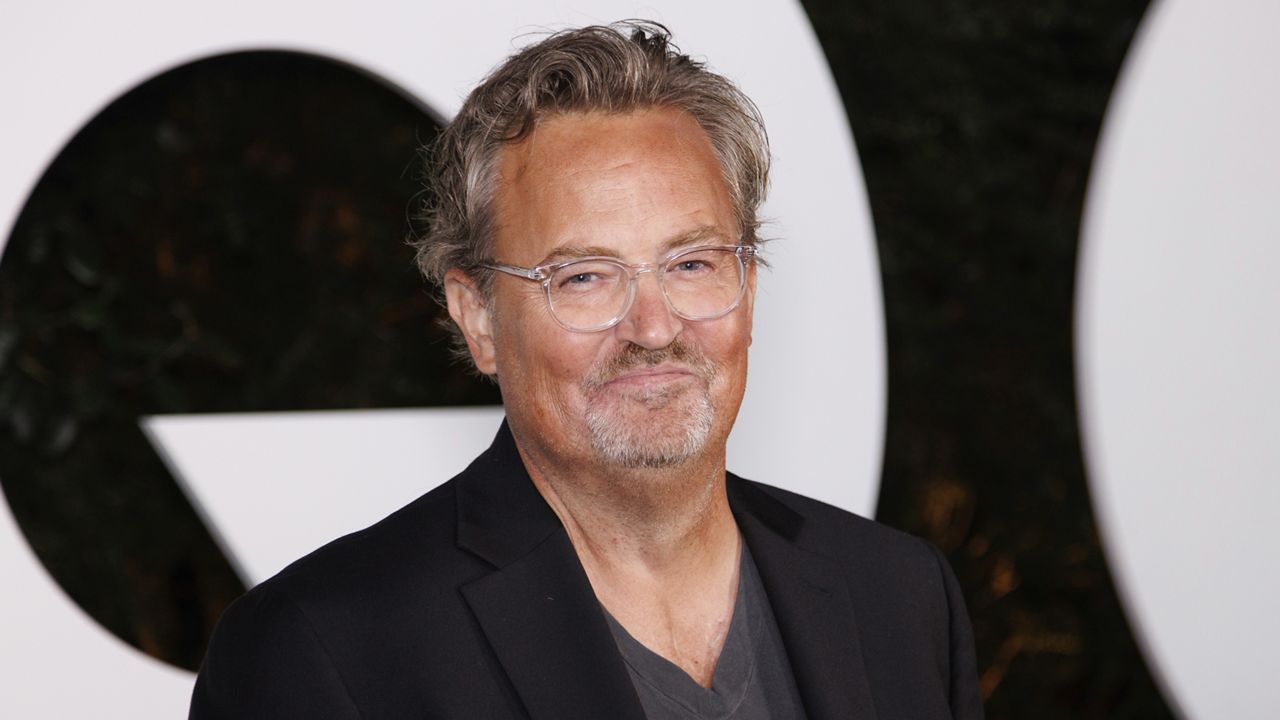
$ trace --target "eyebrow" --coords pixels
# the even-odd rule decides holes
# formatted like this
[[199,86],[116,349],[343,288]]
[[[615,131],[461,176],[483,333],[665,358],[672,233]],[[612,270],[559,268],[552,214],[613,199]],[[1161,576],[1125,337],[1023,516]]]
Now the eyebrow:
[[[698,227],[670,238],[659,247],[659,256],[665,256],[678,248],[704,243],[709,240],[725,238],[725,234],[720,228],[708,225]],[[599,246],[569,246],[558,247],[536,264],[540,266],[589,257],[618,257],[616,250]]]
[[660,254],[665,255],[681,247],[704,244],[709,240],[722,240],[726,237],[721,229],[715,226],[701,226],[690,231],[681,234],[667,240],[660,248]]
[[599,246],[562,246],[554,250],[537,263],[538,266],[546,265],[576,259],[588,257],[616,257],[615,251]]

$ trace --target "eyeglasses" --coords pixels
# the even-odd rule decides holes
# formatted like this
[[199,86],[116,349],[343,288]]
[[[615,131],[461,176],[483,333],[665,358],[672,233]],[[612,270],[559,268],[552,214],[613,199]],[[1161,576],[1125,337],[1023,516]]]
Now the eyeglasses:
[[611,257],[590,257],[529,268],[486,262],[480,266],[541,283],[552,315],[560,325],[573,332],[593,332],[608,329],[623,319],[634,301],[637,277],[640,273],[655,272],[667,306],[679,317],[694,321],[715,319],[730,313],[740,302],[745,287],[747,263],[754,260],[758,249],[750,246],[708,245],[677,250],[660,263],[630,264]]

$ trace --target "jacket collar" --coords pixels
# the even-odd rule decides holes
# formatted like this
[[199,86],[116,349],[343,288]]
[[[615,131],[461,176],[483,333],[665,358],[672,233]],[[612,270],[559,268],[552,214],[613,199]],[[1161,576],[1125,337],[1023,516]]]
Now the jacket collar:
[[[462,592],[533,720],[597,719],[644,720],[643,712],[594,592],[558,518],[536,490],[522,461],[505,420],[490,448],[469,466],[457,480],[458,545],[495,566],[495,571],[462,587]],[[851,603],[839,565],[808,545],[803,515],[753,484],[731,475],[727,477],[730,506],[756,563],[809,718],[875,718]]]
[[727,479],[729,501],[744,540],[750,549],[770,603],[806,713],[811,720],[843,718],[874,720],[877,716],[863,658],[858,625],[841,564],[824,553],[831,549],[821,547],[807,531],[804,516],[756,485],[730,474]]
[[509,428],[505,420],[490,448],[480,456],[456,479],[458,545],[493,565],[496,570],[462,586],[460,590],[532,720],[598,720],[602,718],[645,720],[644,714],[592,587],[558,518],[536,490],[522,462]]
[[496,567],[502,568],[522,558],[555,533],[563,533],[562,524],[535,487],[523,463],[508,424],[504,419],[491,446],[475,460],[458,478],[456,496],[458,518],[458,544]]

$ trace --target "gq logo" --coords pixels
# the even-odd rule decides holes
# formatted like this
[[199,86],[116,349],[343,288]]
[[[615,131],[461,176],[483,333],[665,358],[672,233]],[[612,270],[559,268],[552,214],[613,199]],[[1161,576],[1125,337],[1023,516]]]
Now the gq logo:
[[[192,675],[152,656],[192,666],[132,627],[130,614],[106,616],[88,593],[119,572],[153,576],[130,558],[160,567],[188,550],[147,513],[147,499],[183,491],[196,513],[166,526],[210,533],[226,561],[218,591],[229,597],[330,538],[368,524],[451,475],[488,442],[500,418],[496,393],[447,363],[431,306],[402,245],[404,207],[363,207],[360,198],[408,195],[414,144],[435,132],[430,115],[447,117],[472,85],[535,23],[579,24],[641,14],[619,3],[587,3],[574,15],[528,5],[381,3],[351,13],[295,5],[209,8],[196,23],[160,3],[138,3],[128,15],[59,17],[36,10],[8,29],[5,45],[26,71],[5,76],[4,93],[20,113],[7,119],[0,203],[14,234],[0,270],[6,325],[0,333],[0,382],[19,391],[0,397],[7,422],[0,477],[26,522],[69,522],[39,515],[43,497],[82,498],[68,535],[83,538],[79,548],[36,547],[45,558],[71,558],[60,589],[44,571],[9,514],[0,512],[0,567],[11,590],[0,596],[0,666],[8,678],[0,713],[20,717],[174,717],[185,709]],[[763,107],[778,158],[767,216],[779,241],[768,250],[775,268],[761,277],[750,388],[730,451],[734,468],[870,515],[881,451],[884,387],[882,316],[869,215],[843,110],[801,8],[772,2],[730,33],[722,21],[734,8],[718,2],[656,13],[687,47],[712,59]],[[339,96],[343,86],[369,82],[333,60],[378,77],[392,88],[365,92],[386,116],[406,119],[369,138],[361,160],[326,157],[346,128],[363,126],[362,106],[303,106],[295,119],[255,120],[255,105],[233,106],[256,81],[316,102],[327,94],[292,86],[319,73]],[[247,146],[194,117],[166,124],[164,112],[131,116],[109,102],[130,90],[130,112],[209,101],[182,93],[195,83],[222,88],[221,105],[203,109],[249,126]],[[101,152],[148,163],[128,184],[93,172],[106,136],[127,140]],[[91,540],[125,522],[142,522],[144,542],[121,560]],[[198,163],[150,160],[221,151],[235,158],[239,174],[223,179]],[[311,158],[282,152],[270,127],[305,133]],[[155,596],[210,591],[175,575],[162,578]],[[131,609],[145,614],[154,596],[118,579]],[[812,356],[841,369],[826,376],[794,371]],[[316,54],[239,55],[188,62],[257,47]],[[140,228],[110,198],[145,209]],[[766,57],[749,38],[767,34],[779,46]],[[299,201],[278,188],[290,182],[314,189]],[[400,182],[379,195],[339,189]],[[151,654],[139,653],[102,630],[105,624]],[[812,453],[814,447],[841,447],[839,456]],[[76,578],[97,572],[100,581],[79,586]]]
[[[156,493],[184,491],[226,559],[226,588],[259,581],[308,549],[377,518],[449,476],[487,442],[499,416],[491,388],[459,380],[431,340],[431,313],[393,233],[359,225],[404,208],[354,208],[338,193],[321,193],[294,235],[266,238],[209,207],[236,207],[234,193],[271,194],[271,178],[304,172],[265,144],[240,158],[265,178],[257,189],[208,177],[158,175],[156,183],[189,183],[211,202],[156,209],[144,235],[103,209],[88,229],[53,225],[5,248],[0,272],[0,480],[11,498],[57,492],[90,499],[76,521],[130,516],[111,488],[123,478],[150,478]],[[1280,301],[1280,210],[1280,87],[1274,82],[1280,9],[1274,3],[1164,1],[1155,5],[1116,93],[1097,158],[1082,235],[1077,338],[1083,432],[1098,518],[1130,617],[1167,692],[1190,717],[1269,717],[1280,704],[1280,688],[1267,677],[1280,636],[1271,601],[1279,592],[1272,510],[1277,504],[1280,339],[1272,316]],[[72,137],[128,120],[100,110],[123,92],[210,70],[197,59],[256,49],[304,51],[378,77],[404,94],[379,94],[425,138],[435,126],[412,103],[443,119],[521,32],[545,23],[580,24],[642,14],[670,24],[680,42],[741,83],[764,110],[778,160],[767,216],[774,219],[773,269],[761,277],[750,388],[730,451],[733,468],[868,515],[873,506],[883,430],[884,374],[879,284],[864,190],[839,99],[801,8],[775,1],[746,14],[724,2],[635,6],[612,2],[447,4],[382,1],[347,10],[284,2],[267,7],[236,2],[201,9],[199,16],[149,0],[68,14],[32,5],[0,31],[6,53],[0,213],[12,229],[21,211],[65,199],[59,181],[101,195],[149,192],[94,175],[93,161],[36,180]],[[192,675],[122,644],[102,628],[127,626],[129,617],[90,619],[46,573],[9,513],[0,511],[0,670],[7,679],[0,714],[15,717],[174,717],[184,713]],[[164,215],[201,217],[207,229],[187,237],[165,232]],[[179,153],[187,138],[174,128],[148,127],[149,141]],[[308,108],[302,111],[317,128],[359,108]],[[309,288],[305,278],[343,273],[351,285]],[[390,305],[361,290],[368,285],[405,288]],[[261,263],[283,256],[329,262],[329,268]],[[331,61],[277,54],[268,67]],[[171,539],[157,533],[148,552],[163,556]],[[369,155],[396,153],[371,136]],[[60,243],[60,239],[97,236],[116,242]],[[22,517],[40,517],[40,503],[28,499]],[[334,82],[351,82],[355,73],[334,66]],[[409,388],[382,380],[418,378]],[[163,656],[144,636],[133,642]],[[80,462],[58,460],[91,448]],[[317,131],[315,153],[328,148]]]

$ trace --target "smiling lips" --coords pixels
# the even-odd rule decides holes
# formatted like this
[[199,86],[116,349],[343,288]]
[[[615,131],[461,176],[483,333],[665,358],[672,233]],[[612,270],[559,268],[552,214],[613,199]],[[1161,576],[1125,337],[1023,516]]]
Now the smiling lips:
[[590,395],[609,388],[621,391],[625,390],[674,391],[687,380],[700,379],[709,385],[715,368],[697,351],[677,337],[670,345],[659,349],[649,349],[629,343],[599,366],[584,383],[584,388]]
[[640,368],[623,373],[605,383],[606,386],[636,386],[645,387],[670,383],[685,379],[697,377],[695,373],[690,369],[686,367],[669,363],[664,363],[660,365]]

